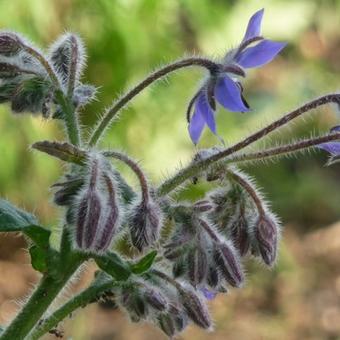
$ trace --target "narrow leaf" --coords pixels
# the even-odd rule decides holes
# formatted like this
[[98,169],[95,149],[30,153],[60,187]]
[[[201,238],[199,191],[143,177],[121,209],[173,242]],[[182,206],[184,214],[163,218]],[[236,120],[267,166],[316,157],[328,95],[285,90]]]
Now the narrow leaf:
[[157,254],[157,251],[152,251],[149,253],[141,259],[136,263],[130,265],[132,272],[136,274],[141,274],[149,270],[152,265],[153,264]]

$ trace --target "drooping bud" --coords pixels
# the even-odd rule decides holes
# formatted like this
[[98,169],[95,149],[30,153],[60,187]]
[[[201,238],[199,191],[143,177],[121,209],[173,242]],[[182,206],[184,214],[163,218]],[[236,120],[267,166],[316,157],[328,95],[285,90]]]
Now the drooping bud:
[[146,301],[150,306],[159,311],[164,311],[167,307],[168,303],[166,298],[165,297],[161,292],[157,290],[152,288],[149,288],[144,291],[144,296]]
[[18,53],[22,48],[23,44],[19,36],[14,33],[10,32],[1,32],[0,35],[0,54],[3,55],[8,56],[12,56]]
[[161,225],[162,215],[161,211],[158,205],[150,200],[151,201],[145,202],[144,200],[134,208],[131,215],[129,223],[132,244],[140,251],[147,247],[151,245],[158,239],[160,226]]
[[224,243],[219,243],[215,244],[214,251],[214,258],[215,262],[224,278],[229,284],[235,287],[240,287],[244,280],[244,276],[242,267],[240,261],[236,252],[233,246],[226,242]]
[[94,248],[99,251],[106,251],[109,247],[111,243],[113,236],[117,232],[119,215],[119,209],[117,200],[116,189],[117,186],[113,180],[108,174],[104,174],[104,178],[107,188],[108,192],[107,209],[107,214],[105,219],[100,226],[100,234],[96,237],[95,241]]
[[277,254],[277,250],[279,229],[279,224],[273,216],[264,215],[259,217],[254,226],[252,231],[254,240],[254,245],[255,249],[259,252],[265,264],[269,266],[273,265],[276,259]]
[[174,320],[169,313],[162,313],[158,315],[157,319],[157,323],[159,327],[165,334],[171,338],[176,334],[176,331],[175,324]]
[[97,231],[101,213],[101,209],[102,203],[97,190],[98,172],[98,159],[93,159],[91,166],[91,173],[89,182],[86,188],[80,196],[79,200],[78,209],[76,215],[76,245],[81,249],[85,249],[89,250],[94,242]]
[[135,322],[139,322],[141,318],[142,319],[145,319],[148,315],[148,308],[146,303],[142,296],[139,293],[137,289],[127,288],[124,292],[123,290],[120,300],[120,302],[125,309],[126,309],[130,317],[131,321]]
[[208,268],[206,251],[205,252],[200,245],[189,251],[187,260],[188,262],[188,275],[190,283],[195,287],[201,283],[203,283],[202,282],[206,276]]
[[185,288],[181,288],[178,292],[179,294],[179,298],[186,312],[191,320],[199,326],[203,328],[207,329],[211,327],[212,323],[207,307],[205,304],[194,291]]

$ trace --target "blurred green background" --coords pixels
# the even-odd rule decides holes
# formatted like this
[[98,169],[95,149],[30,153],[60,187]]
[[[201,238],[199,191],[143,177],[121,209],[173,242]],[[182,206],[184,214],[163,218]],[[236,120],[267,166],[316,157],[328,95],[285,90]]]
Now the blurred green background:
[[[225,50],[237,44],[242,38],[249,18],[258,8],[266,7],[262,28],[263,35],[274,40],[287,41],[288,45],[275,61],[260,69],[250,71],[244,83],[245,95],[253,110],[247,114],[237,114],[220,110],[217,120],[219,132],[228,144],[233,142],[314,97],[339,89],[340,57],[340,0],[308,1],[271,0],[265,1],[241,0],[95,0],[0,0],[0,27],[20,32],[42,47],[46,47],[65,31],[78,32],[84,40],[88,53],[88,66],[83,80],[99,87],[98,100],[81,112],[81,120],[88,129],[95,123],[97,116],[113,99],[140,80],[152,70],[184,55],[193,53],[214,57],[224,56]],[[246,168],[263,188],[275,211],[287,226],[281,259],[275,271],[267,272],[255,263],[250,263],[248,287],[243,294],[236,291],[214,303],[217,333],[190,332],[184,338],[215,339],[236,338],[257,339],[299,339],[295,335],[316,339],[340,339],[340,310],[331,310],[331,324],[339,327],[323,327],[321,311],[316,310],[317,320],[312,317],[301,326],[296,326],[295,314],[315,307],[302,304],[285,308],[287,301],[275,301],[275,290],[291,285],[296,287],[294,301],[303,301],[306,285],[311,289],[330,281],[328,274],[336,281],[335,300],[340,305],[340,284],[339,261],[328,260],[321,254],[324,265],[317,266],[304,252],[305,246],[318,232],[340,219],[340,166],[324,167],[327,156],[319,151]],[[152,179],[158,182],[189,161],[196,150],[188,137],[185,115],[186,107],[202,78],[201,70],[189,69],[179,72],[142,93],[122,114],[119,122],[114,125],[101,144],[106,147],[122,149],[141,160],[144,168]],[[49,188],[61,174],[62,167],[58,161],[30,151],[28,146],[34,141],[46,139],[63,140],[63,129],[58,123],[27,115],[13,116],[7,106],[0,106],[0,195],[37,214],[45,224],[52,225],[58,222],[58,211],[52,206]],[[339,117],[333,107],[323,107],[279,133],[273,135],[257,147],[324,132],[339,122]],[[90,324],[85,314],[68,326],[75,339],[143,339],[153,333],[149,327],[143,334],[133,325],[131,335],[128,331],[119,333],[107,318],[107,328],[113,332],[107,338],[94,330],[87,334],[85,330]],[[218,142],[207,130],[199,147],[211,146]],[[204,188],[188,189],[182,194],[188,198],[201,194]],[[247,336],[240,333],[249,320],[254,328]],[[236,319],[241,321],[240,330],[235,329]],[[258,309],[250,306],[248,300],[253,301],[253,306],[261,305]],[[0,312],[6,309],[6,304],[0,306]],[[245,304],[246,313],[238,304]],[[307,273],[304,266],[312,267]],[[303,287],[299,279],[307,283]]]

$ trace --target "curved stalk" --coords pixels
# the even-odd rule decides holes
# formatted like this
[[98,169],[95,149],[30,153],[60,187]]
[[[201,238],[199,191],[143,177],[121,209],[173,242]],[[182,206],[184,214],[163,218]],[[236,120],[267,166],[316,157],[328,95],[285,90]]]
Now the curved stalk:
[[183,59],[168,65],[156,71],[151,74],[123,96],[117,101],[112,104],[107,110],[104,114],[102,119],[94,130],[88,142],[89,146],[94,146],[98,141],[109,125],[111,121],[118,111],[122,109],[126,104],[143,90],[156,81],[170,73],[182,68],[193,66],[199,66],[207,69],[213,73],[217,71],[218,65],[214,62],[208,59],[195,57],[190,57],[192,58]]
[[213,155],[207,158],[192,164],[181,170],[174,176],[163,183],[158,189],[158,196],[166,195],[187,180],[205,170],[212,164],[244,148],[264,137],[273,131],[285,125],[292,120],[300,116],[304,113],[323,105],[333,102],[336,103],[340,103],[340,94],[329,94],[313,100],[298,108],[292,111],[246,138],[240,142]]

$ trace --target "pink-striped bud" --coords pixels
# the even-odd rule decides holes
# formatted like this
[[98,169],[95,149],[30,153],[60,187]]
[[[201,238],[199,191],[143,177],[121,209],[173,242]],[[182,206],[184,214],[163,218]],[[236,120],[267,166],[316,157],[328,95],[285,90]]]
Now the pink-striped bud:
[[189,252],[187,260],[188,262],[188,275],[190,283],[195,287],[201,283],[205,279],[207,272],[208,269],[207,258],[206,252],[199,246],[198,246],[189,251]]

